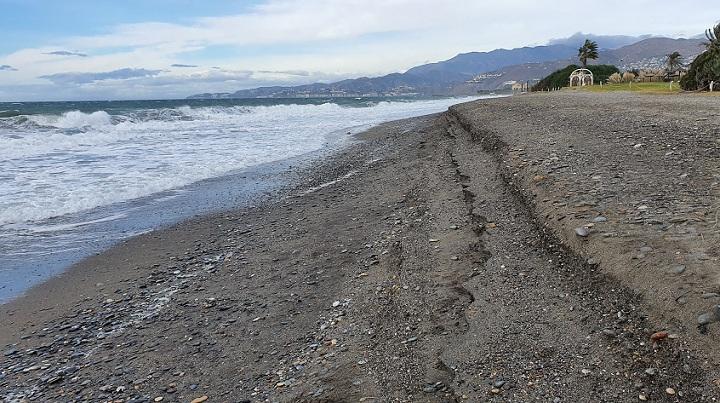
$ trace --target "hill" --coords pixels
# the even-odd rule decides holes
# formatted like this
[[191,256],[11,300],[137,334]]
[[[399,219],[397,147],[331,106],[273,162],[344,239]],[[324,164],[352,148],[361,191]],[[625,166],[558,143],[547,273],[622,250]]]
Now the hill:
[[[537,81],[554,71],[576,62],[577,48],[563,43],[544,46],[526,47],[511,49],[499,49],[487,52],[473,52],[461,54],[447,60],[414,67],[403,73],[394,73],[379,77],[364,77],[331,83],[319,83],[289,87],[274,86],[240,90],[235,92],[192,95],[190,99],[250,98],[349,97],[439,95],[461,95],[474,94],[480,91],[493,91],[504,88],[510,83],[518,81]],[[664,62],[664,55],[678,50],[689,61],[702,51],[702,41],[698,39],[649,38],[615,49],[601,50],[597,64],[609,64],[618,66],[622,70],[660,67]],[[633,37],[608,37],[608,43],[619,44]],[[567,43],[574,43],[570,37]]]

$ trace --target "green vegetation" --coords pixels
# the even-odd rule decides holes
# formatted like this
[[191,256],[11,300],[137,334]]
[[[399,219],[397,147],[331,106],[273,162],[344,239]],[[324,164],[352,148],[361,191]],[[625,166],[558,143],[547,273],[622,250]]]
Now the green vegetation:
[[[543,91],[569,86],[569,78],[572,72],[580,67],[576,65],[570,65],[562,69],[557,71],[544,78],[532,87],[532,91]],[[598,83],[607,81],[610,76],[615,73],[619,73],[619,70],[614,65],[591,65],[586,67],[588,69],[593,73],[595,82]]]
[[582,47],[578,51],[578,57],[583,67],[583,68],[587,68],[587,60],[595,60],[599,58],[598,49],[598,45],[596,42],[586,39],[586,40]]
[[666,73],[671,74],[677,72],[681,68],[683,64],[683,56],[677,51],[674,52],[666,56]]
[[710,87],[711,82],[715,81],[718,88],[720,88],[720,23],[706,31],[707,42],[705,43],[706,51],[697,57],[691,64],[686,75],[681,80],[680,82],[684,90],[704,90]]
[[681,89],[678,83],[672,83],[666,82],[629,82],[631,83],[626,82],[622,83],[614,83],[602,85],[603,86],[597,85],[584,87],[580,87],[577,89],[593,92],[607,92],[628,91],[644,93],[667,94],[678,93]]

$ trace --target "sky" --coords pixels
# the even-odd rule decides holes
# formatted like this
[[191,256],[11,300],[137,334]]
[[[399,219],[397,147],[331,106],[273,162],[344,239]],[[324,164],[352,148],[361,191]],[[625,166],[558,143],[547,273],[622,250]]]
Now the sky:
[[[546,44],[553,39],[567,37],[579,32],[607,35],[658,35],[674,37],[694,37],[720,20],[720,0],[636,0],[632,2],[611,0],[603,1],[602,10],[582,11],[574,0],[496,0],[123,0],[0,0],[0,101],[140,99],[180,98],[203,92],[227,92],[267,85],[294,85],[400,72],[419,64],[447,59],[459,53]],[[676,12],[678,7],[704,12]]]

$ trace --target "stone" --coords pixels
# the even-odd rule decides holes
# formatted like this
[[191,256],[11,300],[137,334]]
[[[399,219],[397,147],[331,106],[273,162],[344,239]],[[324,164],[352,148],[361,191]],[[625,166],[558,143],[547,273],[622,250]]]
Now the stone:
[[680,265],[673,267],[672,270],[673,273],[678,275],[684,273],[686,266],[684,265]]
[[650,338],[653,341],[657,341],[662,340],[668,337],[669,335],[670,334],[666,331],[660,331],[651,335]]
[[593,220],[594,223],[602,223],[607,221],[607,218],[603,216],[597,216],[599,217],[595,217]]
[[14,355],[18,353],[18,350],[16,349],[12,349],[12,348],[7,350],[3,353],[5,357],[9,357]]
[[617,335],[618,334],[614,331],[610,329],[603,329],[602,332],[603,335],[609,338],[615,338]]
[[499,380],[495,381],[493,385],[494,385],[495,388],[502,388],[507,382],[504,380]]
[[669,388],[665,388],[667,389],[665,390],[668,395],[675,395],[676,393],[676,392],[673,388],[667,387]]
[[575,228],[575,234],[580,237],[586,237],[589,235],[589,231],[587,227],[577,227],[579,228]]
[[713,313],[704,313],[700,315],[699,315],[697,320],[699,325],[706,325],[712,323],[716,321],[715,314]]
[[204,396],[199,397],[192,400],[191,403],[201,403],[206,401],[207,399],[208,401],[208,396],[204,395]]

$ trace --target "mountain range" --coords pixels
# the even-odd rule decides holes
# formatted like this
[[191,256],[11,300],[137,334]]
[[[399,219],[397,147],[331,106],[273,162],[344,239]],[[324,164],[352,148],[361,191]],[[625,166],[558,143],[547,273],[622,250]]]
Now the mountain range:
[[394,73],[379,77],[348,79],[333,83],[319,83],[289,87],[276,86],[242,90],[226,93],[210,93],[194,95],[190,99],[258,98],[336,97],[438,95],[465,95],[500,90],[515,82],[525,82],[538,80],[556,70],[577,62],[578,44],[589,38],[598,42],[601,47],[599,60],[592,62],[598,64],[612,64],[623,70],[663,67],[665,55],[678,50],[688,63],[704,50],[701,39],[677,39],[658,37],[601,36],[577,34],[568,38],[552,40],[548,45],[510,49],[498,49],[487,52],[473,52],[460,54],[448,60],[416,66],[402,73]]

